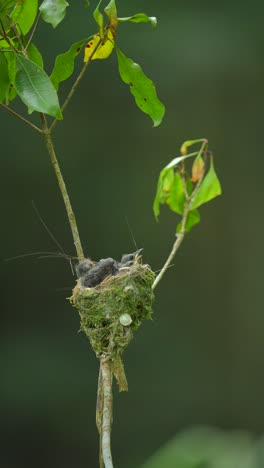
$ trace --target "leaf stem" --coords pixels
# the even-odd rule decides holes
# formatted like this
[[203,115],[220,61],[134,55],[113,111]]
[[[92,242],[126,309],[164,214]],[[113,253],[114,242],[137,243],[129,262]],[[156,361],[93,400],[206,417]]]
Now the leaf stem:
[[29,46],[32,41],[34,35],[38,26],[40,18],[40,12],[39,12],[33,28],[29,39],[26,45],[25,49],[27,52],[27,50]]
[[[98,43],[96,47],[94,48],[93,52],[89,58],[87,62],[86,61],[81,71],[75,81],[70,91],[63,104],[61,108],[62,113],[63,113],[72,98],[82,79],[96,51],[101,44],[102,42],[102,38]],[[55,118],[50,126],[50,130],[53,130],[58,122],[59,121]]]
[[0,105],[6,110],[19,119],[28,125],[36,131],[40,133],[42,133],[42,130],[38,127],[36,126],[32,123],[16,112],[8,106],[2,103]]
[[82,247],[77,225],[75,216],[73,211],[68,193],[59,165],[56,155],[51,135],[51,131],[48,127],[46,118],[44,114],[40,114],[42,122],[42,133],[43,133],[47,148],[55,174],[57,178],[58,184],[62,195],[71,229],[75,247],[77,254],[78,259],[84,259],[84,253]]
[[110,357],[102,356],[100,358],[100,364],[102,376],[103,396],[103,403],[102,426],[102,450],[103,460],[105,468],[113,468],[113,464],[111,450],[111,433],[112,417],[113,405],[112,382],[112,375],[111,362],[109,358]]

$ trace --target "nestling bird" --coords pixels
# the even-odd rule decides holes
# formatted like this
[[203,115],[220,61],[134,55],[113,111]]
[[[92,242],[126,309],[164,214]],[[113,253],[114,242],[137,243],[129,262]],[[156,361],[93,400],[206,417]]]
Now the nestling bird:
[[101,259],[98,263],[93,262],[89,259],[85,259],[80,261],[76,266],[76,272],[77,276],[81,281],[81,286],[88,288],[92,288],[100,284],[106,277],[111,276],[116,276],[127,268],[129,268],[133,265],[135,260],[143,249],[140,249],[135,252],[131,254],[127,254],[123,255],[120,262],[117,261],[110,257],[105,259]]

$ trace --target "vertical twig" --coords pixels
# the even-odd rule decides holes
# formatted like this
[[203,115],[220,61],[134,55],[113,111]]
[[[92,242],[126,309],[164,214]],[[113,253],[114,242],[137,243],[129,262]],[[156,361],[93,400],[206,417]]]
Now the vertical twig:
[[102,429],[103,407],[103,400],[104,396],[103,391],[102,378],[101,361],[100,364],[99,370],[98,385],[97,395],[96,410],[96,423],[99,435],[99,466],[100,468],[104,468],[103,458],[102,451]]
[[103,460],[105,468],[113,468],[113,464],[111,450],[111,435],[112,415],[113,405],[112,382],[112,375],[111,362],[108,357],[102,356],[100,359],[100,363],[102,376],[103,396],[103,405],[102,428],[102,450]]
[[46,118],[44,114],[41,114],[42,125],[42,129],[48,151],[55,174],[57,178],[58,184],[62,195],[69,221],[78,258],[83,260],[84,254],[82,247],[77,225],[76,220],[71,204],[69,196],[67,190],[59,165],[54,148],[50,130],[48,128]]

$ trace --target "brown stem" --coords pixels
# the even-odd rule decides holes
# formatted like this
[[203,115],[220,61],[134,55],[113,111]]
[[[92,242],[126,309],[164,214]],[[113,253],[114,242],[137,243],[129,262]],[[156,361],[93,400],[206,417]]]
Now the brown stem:
[[111,435],[112,417],[113,405],[112,382],[112,375],[111,362],[108,357],[102,356],[100,359],[101,370],[102,374],[103,398],[103,406],[102,429],[102,450],[103,460],[105,468],[113,468],[113,464],[111,452]]
[[67,190],[59,165],[54,148],[50,130],[48,129],[47,122],[45,115],[41,113],[42,126],[42,130],[48,151],[55,174],[57,178],[58,183],[63,199],[68,217],[69,222],[71,229],[75,247],[76,248],[77,256],[80,260],[84,258],[84,253],[82,247],[77,225],[76,220],[71,204],[69,196]]
[[9,107],[2,103],[0,105],[6,110],[25,123],[38,132],[42,134],[42,130],[26,119]]

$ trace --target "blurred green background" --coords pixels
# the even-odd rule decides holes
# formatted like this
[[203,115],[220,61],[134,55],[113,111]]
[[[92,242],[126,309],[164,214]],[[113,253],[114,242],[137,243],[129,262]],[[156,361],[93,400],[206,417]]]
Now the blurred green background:
[[[159,170],[179,153],[179,145],[186,139],[207,137],[215,156],[215,165],[223,187],[223,196],[201,208],[202,221],[186,239],[171,269],[157,289],[153,321],[143,325],[124,356],[129,384],[129,394],[115,394],[113,434],[113,453],[117,468],[137,468],[169,440],[198,426],[210,426],[226,431],[239,429],[248,441],[264,432],[264,395],[263,238],[263,169],[262,144],[264,95],[263,84],[264,62],[263,21],[264,3],[256,0],[249,2],[219,2],[125,0],[117,2],[120,17],[143,11],[159,18],[156,31],[149,25],[121,25],[118,34],[118,44],[125,53],[139,63],[156,84],[159,96],[167,110],[163,125],[153,129],[150,119],[136,108],[128,89],[118,77],[115,54],[107,61],[94,61],[56,131],[55,144],[76,214],[86,254],[96,260],[109,256],[117,258],[135,248],[125,219],[129,222],[139,248],[144,246],[144,259],[155,270],[161,268],[174,240],[176,221],[174,215],[164,208],[158,225],[151,211]],[[33,131],[0,109],[1,135],[1,283],[1,332],[0,347],[1,381],[0,385],[1,435],[0,468],[80,468],[97,466],[97,435],[95,425],[95,407],[98,365],[85,336],[79,332],[79,318],[66,299],[75,283],[68,263],[60,259],[24,258],[7,262],[3,259],[29,252],[58,250],[32,210],[31,199],[66,252],[74,256],[74,249],[60,193],[43,143]],[[95,1],[87,11],[83,2],[71,0],[65,21],[54,31],[48,24],[41,25],[35,42],[43,52],[47,71],[51,72],[56,54],[66,51],[72,43],[93,33],[96,29],[91,16]],[[150,461],[148,467],[186,468],[172,459],[155,464]],[[205,468],[218,465],[203,464],[185,466]],[[61,88],[65,97],[70,82]],[[243,467],[234,463],[221,468]],[[17,101],[14,108],[23,110]]]

